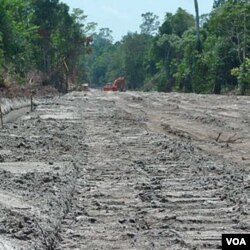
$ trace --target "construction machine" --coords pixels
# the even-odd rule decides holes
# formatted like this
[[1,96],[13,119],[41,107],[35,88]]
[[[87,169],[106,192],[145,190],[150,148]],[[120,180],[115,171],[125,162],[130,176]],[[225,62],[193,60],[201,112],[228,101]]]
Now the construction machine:
[[124,77],[120,77],[116,79],[115,80],[111,85],[107,85],[103,87],[103,90],[106,91],[119,91],[123,92],[126,91],[126,86],[127,88],[126,83]]

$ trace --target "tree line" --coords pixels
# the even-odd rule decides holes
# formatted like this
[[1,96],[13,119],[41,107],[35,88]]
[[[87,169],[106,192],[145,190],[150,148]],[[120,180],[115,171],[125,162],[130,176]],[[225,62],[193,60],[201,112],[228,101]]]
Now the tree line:
[[121,41],[113,43],[111,30],[107,28],[94,35],[93,52],[88,58],[87,67],[89,81],[100,86],[120,75],[125,76],[130,89],[165,91],[172,91],[219,94],[232,91],[244,95],[250,87],[250,61],[249,57],[250,43],[250,4],[248,0],[215,0],[212,12],[199,18],[198,9],[198,1],[195,0],[196,18],[180,7],[175,14],[166,12],[164,23],[159,23],[159,17],[150,12],[142,14],[142,23],[140,27],[140,32],[129,33],[123,37]]
[[96,25],[92,23],[86,23],[86,15],[79,9],[74,9],[71,14],[67,5],[56,0],[0,0],[0,86],[6,85],[6,81],[21,83],[25,83],[30,72],[39,72],[47,76],[44,84],[53,84],[62,89],[67,90],[67,85],[64,84],[68,77],[75,81],[82,81],[86,76],[84,71],[85,65],[85,58],[90,49],[89,47],[91,39],[85,34]]
[[125,76],[129,89],[149,91],[172,91],[219,94],[232,91],[242,94],[249,93],[250,77],[250,61],[249,57],[250,43],[250,5],[249,0],[214,0],[214,6],[212,12],[206,15],[199,16],[198,0],[193,1],[196,12],[196,17],[180,7],[176,13],[166,13],[164,21],[161,23],[158,16],[151,12],[143,13],[139,32],[130,32],[117,42],[113,42],[112,31],[108,28],[103,28],[96,31],[96,23],[87,23],[87,17],[81,9],[70,11],[68,6],[58,0],[0,0],[0,87],[5,86],[8,81],[15,82],[21,84],[27,82],[30,72],[40,72],[47,76],[45,84],[50,84],[67,91],[69,82],[75,83],[88,82],[94,86],[102,86],[112,81],[119,76]]

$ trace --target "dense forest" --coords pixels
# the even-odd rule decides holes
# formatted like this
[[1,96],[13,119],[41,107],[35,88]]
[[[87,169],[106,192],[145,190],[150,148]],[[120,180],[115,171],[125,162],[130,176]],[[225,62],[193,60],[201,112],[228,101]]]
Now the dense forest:
[[91,38],[86,35],[89,31],[95,27],[95,23],[86,23],[86,16],[81,9],[74,9],[71,14],[67,5],[56,0],[0,0],[0,86],[5,86],[11,83],[24,84],[39,76],[42,84],[46,85],[52,84],[56,87],[61,90],[67,91],[67,82],[78,82],[82,81],[86,78],[85,71],[86,56],[90,51]]
[[250,0],[215,0],[212,12],[206,15],[199,16],[199,1],[194,0],[195,16],[180,8],[174,13],[166,12],[164,21],[160,24],[159,17],[150,12],[141,14],[142,21],[140,27],[140,32],[129,32],[120,41],[114,42],[112,36],[112,31],[108,28],[96,29],[96,23],[88,23],[84,11],[77,9],[70,11],[67,5],[57,0],[0,0],[0,87],[7,86],[9,82],[23,84],[29,82],[34,74],[44,74],[43,84],[51,84],[66,91],[69,83],[79,83],[88,82],[93,86],[102,86],[120,76],[124,76],[130,89],[148,91],[152,90],[161,91],[171,91],[220,94],[230,92],[240,94],[249,94],[250,82]]

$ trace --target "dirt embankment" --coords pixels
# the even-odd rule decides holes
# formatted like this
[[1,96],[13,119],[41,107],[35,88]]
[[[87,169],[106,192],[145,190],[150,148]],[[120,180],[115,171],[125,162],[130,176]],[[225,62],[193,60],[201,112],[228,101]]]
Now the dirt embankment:
[[[46,98],[60,95],[59,94],[58,91],[54,88],[50,86],[29,86],[26,88],[14,85],[8,88],[0,88],[0,105],[2,114],[4,115],[3,120],[4,123],[11,122],[15,120],[19,117],[25,114],[35,107],[38,103],[38,99]],[[31,108],[31,102],[33,106]]]
[[4,115],[14,110],[20,109],[21,108],[30,106],[31,100],[30,102],[30,98],[26,97],[19,97],[15,98],[11,98],[13,99],[5,98],[1,98],[0,101],[1,108]]
[[250,231],[250,212],[249,207],[250,195],[249,122],[250,98],[246,98],[191,95],[130,92],[124,93],[113,93],[96,91],[86,93],[73,92],[60,98],[41,100],[35,111],[22,117],[14,123],[7,124],[0,132],[0,221],[0,249],[87,249],[136,249],[140,250],[216,249],[220,248],[222,233],[245,233]]

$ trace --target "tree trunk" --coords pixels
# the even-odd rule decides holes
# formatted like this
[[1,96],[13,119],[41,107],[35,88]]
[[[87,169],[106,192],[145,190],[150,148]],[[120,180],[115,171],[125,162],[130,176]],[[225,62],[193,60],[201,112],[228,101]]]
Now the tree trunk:
[[197,50],[201,52],[202,47],[201,49],[200,31],[200,24],[199,11],[198,0],[194,0],[195,11],[196,15],[196,33],[197,39],[196,37],[197,41]]
[[247,32],[246,21],[247,23],[246,16],[246,8],[244,11],[244,35],[243,40],[244,38],[243,43],[243,60],[244,62],[246,58],[247,42]]

